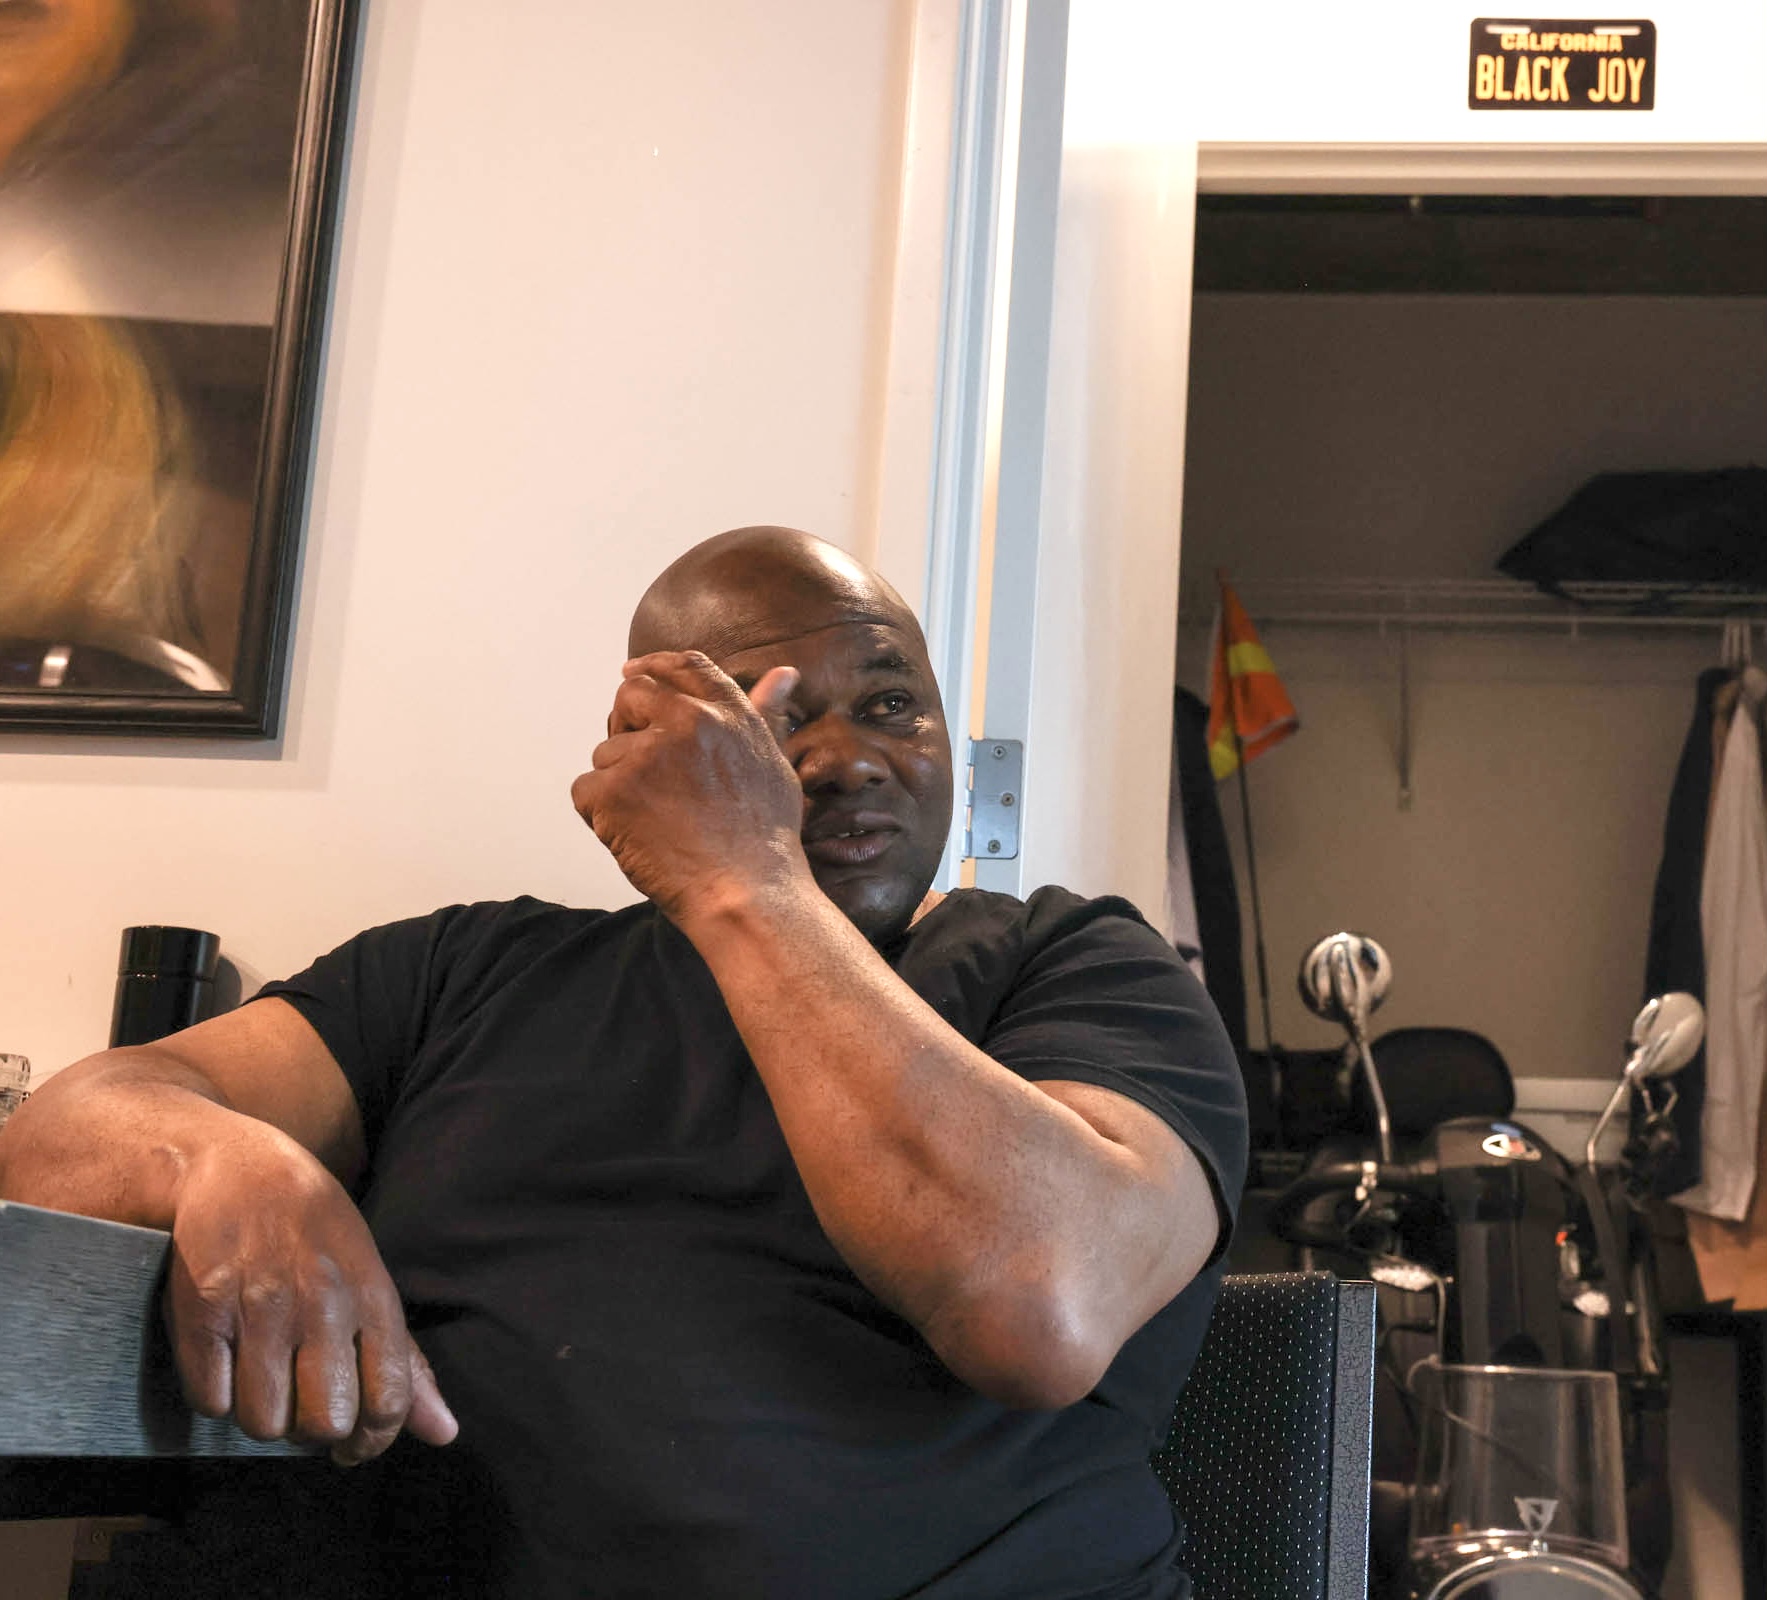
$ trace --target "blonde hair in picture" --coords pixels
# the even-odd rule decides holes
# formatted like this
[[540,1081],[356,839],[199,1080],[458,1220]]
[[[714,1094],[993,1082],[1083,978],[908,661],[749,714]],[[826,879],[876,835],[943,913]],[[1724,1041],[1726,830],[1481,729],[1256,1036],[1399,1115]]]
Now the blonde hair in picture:
[[184,593],[187,538],[166,511],[172,486],[189,472],[190,431],[181,407],[167,386],[156,381],[146,356],[120,323],[85,317],[10,315],[0,317],[0,636],[98,644],[146,636],[189,648],[195,644]]

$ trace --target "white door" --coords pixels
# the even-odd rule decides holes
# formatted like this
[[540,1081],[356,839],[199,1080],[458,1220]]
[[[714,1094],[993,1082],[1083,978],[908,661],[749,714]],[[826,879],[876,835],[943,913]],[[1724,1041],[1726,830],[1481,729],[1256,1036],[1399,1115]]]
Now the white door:
[[[961,757],[971,736],[1024,744],[1023,796],[1013,795],[1021,828],[1016,847],[990,854],[988,837],[975,840],[974,883],[1016,894],[1051,881],[1088,893],[1125,892],[1157,918],[1163,884],[1196,144],[1181,134],[1179,9],[1093,0],[979,0],[967,9],[956,152],[925,613]],[[945,882],[961,877],[955,839]]]

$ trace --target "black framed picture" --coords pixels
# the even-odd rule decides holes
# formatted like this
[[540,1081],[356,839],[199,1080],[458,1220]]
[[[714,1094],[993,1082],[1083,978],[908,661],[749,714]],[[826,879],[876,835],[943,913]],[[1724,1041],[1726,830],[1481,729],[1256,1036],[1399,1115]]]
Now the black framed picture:
[[271,737],[280,714],[355,21],[355,0],[44,0],[0,7],[0,729]]

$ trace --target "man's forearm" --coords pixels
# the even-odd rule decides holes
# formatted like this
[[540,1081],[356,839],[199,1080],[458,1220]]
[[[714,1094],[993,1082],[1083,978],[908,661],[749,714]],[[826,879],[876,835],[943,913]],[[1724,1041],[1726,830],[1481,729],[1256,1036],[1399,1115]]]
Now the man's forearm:
[[175,1216],[178,1187],[190,1162],[202,1148],[240,1138],[242,1121],[208,1080],[165,1052],[148,1047],[107,1052],[87,1059],[50,1078],[0,1130],[0,1197],[145,1226],[170,1228]]
[[[683,925],[712,970],[766,1086],[808,1192],[828,1235],[863,1282],[917,1325],[953,1371],[987,1393],[1019,1404],[1062,1404],[1087,1392],[1124,1337],[1149,1311],[1143,1287],[1186,1242],[1171,1226],[1181,1198],[1129,1148],[964,1040],[900,980],[837,907],[806,883],[706,910]],[[1200,1230],[1213,1236],[1212,1207]]]

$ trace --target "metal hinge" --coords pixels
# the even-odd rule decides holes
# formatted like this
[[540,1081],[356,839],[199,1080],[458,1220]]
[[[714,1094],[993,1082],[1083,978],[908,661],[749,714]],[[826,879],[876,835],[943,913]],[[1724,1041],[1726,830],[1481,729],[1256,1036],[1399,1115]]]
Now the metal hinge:
[[1002,860],[1017,858],[1019,851],[1019,818],[1022,806],[1023,741],[984,738],[971,741],[963,858]]

